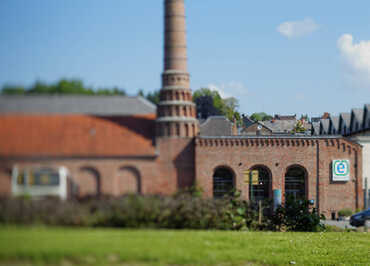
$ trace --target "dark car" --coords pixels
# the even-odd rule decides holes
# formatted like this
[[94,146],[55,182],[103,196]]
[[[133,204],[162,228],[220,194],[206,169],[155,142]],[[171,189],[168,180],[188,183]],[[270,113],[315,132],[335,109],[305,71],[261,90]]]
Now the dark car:
[[357,227],[360,226],[364,226],[366,220],[369,220],[370,222],[370,207],[369,209],[362,211],[351,216],[350,220],[350,224]]

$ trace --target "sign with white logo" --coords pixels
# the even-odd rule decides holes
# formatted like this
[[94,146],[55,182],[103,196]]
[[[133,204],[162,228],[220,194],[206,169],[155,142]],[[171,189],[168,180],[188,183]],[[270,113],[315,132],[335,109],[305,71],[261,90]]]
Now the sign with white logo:
[[348,160],[334,160],[332,164],[333,181],[349,181],[350,179],[350,161]]

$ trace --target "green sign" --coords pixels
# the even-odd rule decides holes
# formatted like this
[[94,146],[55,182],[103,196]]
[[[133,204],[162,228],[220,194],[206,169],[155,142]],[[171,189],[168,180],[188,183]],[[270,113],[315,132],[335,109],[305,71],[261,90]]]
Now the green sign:
[[350,179],[350,161],[348,160],[333,160],[332,165],[332,169],[333,181],[349,181]]

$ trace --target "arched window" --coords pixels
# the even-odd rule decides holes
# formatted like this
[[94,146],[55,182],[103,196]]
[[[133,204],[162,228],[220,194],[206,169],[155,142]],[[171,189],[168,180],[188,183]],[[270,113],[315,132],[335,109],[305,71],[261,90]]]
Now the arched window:
[[87,166],[80,168],[78,175],[73,178],[76,182],[78,186],[78,195],[81,197],[88,196],[99,196],[101,192],[101,185],[100,174],[97,169],[93,167]]
[[183,108],[183,116],[187,116],[187,109],[185,105]]
[[249,198],[254,201],[257,201],[269,199],[271,194],[271,173],[269,169],[265,166],[256,166],[251,168],[251,170],[257,170],[259,178],[258,179],[258,184],[252,184],[252,188],[250,185],[249,188]]
[[126,167],[121,167],[118,172],[117,175],[115,190],[115,195],[119,196],[124,194],[131,193],[141,193],[141,177],[140,173],[137,168],[136,168],[132,166],[128,166]]
[[285,178],[285,197],[292,197],[295,199],[306,199],[306,182],[307,176],[306,171],[303,167],[299,166],[291,166],[293,167],[289,167],[286,173]]
[[220,167],[215,170],[213,177],[213,194],[214,198],[222,198],[223,196],[230,195],[230,194],[234,189],[235,185],[234,184],[234,174],[228,168],[224,167]]

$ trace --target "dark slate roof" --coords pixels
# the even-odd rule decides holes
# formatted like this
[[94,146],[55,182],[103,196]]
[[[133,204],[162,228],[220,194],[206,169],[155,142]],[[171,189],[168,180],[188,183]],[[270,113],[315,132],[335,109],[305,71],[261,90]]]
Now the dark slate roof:
[[26,113],[49,114],[82,114],[105,115],[131,115],[152,114],[156,112],[156,106],[142,97],[112,96],[94,96],[72,95],[44,95],[30,96],[0,96],[0,113]]
[[275,114],[274,119],[279,120],[296,120],[296,114],[294,115],[283,115]]
[[[368,129],[370,125],[370,104],[365,104],[364,109],[364,119],[363,124],[364,128],[362,129]],[[365,114],[366,112],[366,116],[365,118]]]
[[297,122],[297,120],[272,120],[270,121],[263,121],[263,124],[267,127],[271,129],[273,133],[287,133],[291,132],[294,128]]
[[329,119],[321,119],[320,122],[320,130],[322,127],[322,131],[321,134],[328,134],[329,126]]
[[[273,130],[264,124],[264,122],[260,121],[256,121],[258,122],[254,122],[247,127],[242,128],[237,132],[241,135],[244,135],[250,133],[248,134],[252,134],[253,132],[249,132],[247,133],[248,128],[256,124],[260,125],[265,128],[272,132],[273,134]],[[255,133],[256,135],[256,132],[254,132]]]
[[226,117],[222,116],[210,116],[206,121],[201,124],[200,125],[200,135],[203,136],[231,136],[232,134],[232,129],[233,123],[229,121]]
[[245,127],[247,128],[255,123],[249,116],[245,115],[242,117],[244,127]]
[[312,135],[316,136],[319,135],[320,135],[320,122],[312,122]]
[[360,127],[361,126],[363,121],[363,117],[364,109],[360,108],[355,108],[353,109],[352,110],[352,111],[356,119],[359,123]]
[[350,126],[351,114],[349,113],[340,113],[340,116],[345,125],[348,127]]
[[[332,127],[331,130],[335,130],[338,131],[339,127],[339,116],[332,116],[331,118],[330,116],[330,121],[332,122],[330,122]],[[331,131],[330,133],[332,133]]]
[[320,122],[321,117],[311,117],[311,122],[314,123]]

